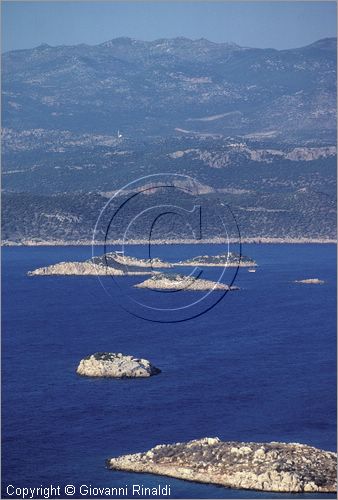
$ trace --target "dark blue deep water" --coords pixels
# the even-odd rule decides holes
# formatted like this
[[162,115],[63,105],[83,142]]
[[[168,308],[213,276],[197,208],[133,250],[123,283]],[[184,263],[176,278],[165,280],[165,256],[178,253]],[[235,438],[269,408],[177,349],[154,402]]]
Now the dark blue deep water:
[[[190,321],[173,324],[150,323],[129,314],[118,305],[118,289],[111,288],[111,296],[106,293],[96,277],[27,277],[27,271],[61,261],[87,259],[91,251],[89,247],[3,248],[2,401],[3,432],[2,463],[3,498],[7,486],[90,485],[97,487],[142,484],[146,486],[171,484],[172,498],[284,498],[280,495],[230,490],[210,485],[197,484],[163,477],[109,471],[105,467],[105,459],[112,456],[146,450],[159,443],[169,443],[215,435],[224,440],[301,442],[329,450],[336,450],[336,281],[336,247],[332,245],[246,245],[242,252],[256,259],[259,265],[256,274],[240,268],[236,283],[242,290],[230,293],[210,312]],[[75,371],[80,358],[97,351],[118,351],[147,358],[163,370],[160,375],[144,380],[95,380],[76,376]],[[189,247],[158,247],[162,257],[175,259],[189,254]],[[292,280],[318,276],[327,282],[323,285],[296,285]],[[195,254],[218,254],[218,246],[205,245],[192,248]],[[138,289],[139,296],[145,297],[151,291]],[[184,292],[189,298],[202,292]],[[170,300],[163,293],[159,301]],[[293,495],[304,498],[317,495]]]

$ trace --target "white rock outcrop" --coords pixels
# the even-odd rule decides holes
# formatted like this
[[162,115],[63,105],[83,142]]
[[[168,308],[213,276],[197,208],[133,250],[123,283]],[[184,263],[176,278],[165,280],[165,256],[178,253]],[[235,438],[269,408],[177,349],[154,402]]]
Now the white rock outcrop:
[[129,271],[125,271],[122,269],[116,269],[113,267],[94,263],[90,261],[83,262],[61,262],[53,265],[40,268],[27,272],[28,276],[47,276],[51,275],[64,276],[117,276],[140,275],[147,275],[151,274],[151,271],[144,269]]
[[317,278],[309,278],[311,279],[295,280],[295,283],[306,284],[323,284],[325,283],[324,280],[321,280]]
[[166,290],[195,291],[215,290],[220,291],[239,290],[239,287],[231,286],[221,283],[179,274],[171,274],[155,273],[152,277],[138,284],[134,285],[137,288],[142,288]]
[[145,378],[160,373],[161,371],[150,363],[148,360],[134,357],[130,355],[125,355],[121,353],[99,352],[87,357],[81,360],[76,370],[77,374],[90,377],[127,378]]
[[216,255],[202,255],[198,256],[175,263],[175,266],[181,266],[188,267],[186,266],[214,267],[256,267],[257,263],[252,259],[248,257],[237,254],[233,252]]
[[122,271],[102,266],[89,262],[61,262],[56,264],[36,269],[36,270],[27,272],[29,276],[36,276],[59,275],[78,275],[82,276],[89,275],[123,275]]
[[184,443],[178,443],[170,445],[159,445],[144,453],[139,453],[108,459],[106,463],[108,468],[112,469],[163,475],[191,481],[221,485],[230,488],[292,493],[315,492],[336,492],[337,458],[335,453],[296,443],[283,443],[277,442],[263,443],[223,442],[217,438],[204,438]]
[[172,268],[173,264],[164,261],[159,258],[146,259],[138,258],[122,254],[115,252],[111,252],[113,253],[107,254],[108,259],[110,257],[114,259],[116,262],[121,264],[125,266],[134,266],[152,268]]

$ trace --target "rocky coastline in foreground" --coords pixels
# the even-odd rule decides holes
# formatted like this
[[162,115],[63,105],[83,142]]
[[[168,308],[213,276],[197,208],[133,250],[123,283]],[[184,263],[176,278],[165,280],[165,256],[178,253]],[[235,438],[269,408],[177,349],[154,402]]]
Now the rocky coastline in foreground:
[[315,492],[328,493],[336,492],[337,484],[337,458],[335,453],[318,449],[304,444],[275,442],[265,443],[222,442],[219,438],[204,438],[183,443],[164,445],[158,445],[146,452],[127,455],[109,459],[105,462],[109,469],[163,475],[185,480],[220,485],[228,488],[291,493]]

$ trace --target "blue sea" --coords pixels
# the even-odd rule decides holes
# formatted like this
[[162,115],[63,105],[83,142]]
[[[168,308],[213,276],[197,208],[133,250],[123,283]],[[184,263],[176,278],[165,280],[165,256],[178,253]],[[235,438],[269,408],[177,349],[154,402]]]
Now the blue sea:
[[[91,247],[9,247],[2,250],[2,284],[3,304],[2,327],[2,497],[7,497],[6,486],[26,487],[75,485],[78,499],[80,484],[95,487],[120,487],[141,484],[145,486],[170,485],[172,498],[289,498],[289,495],[234,490],[157,476],[111,471],[105,467],[107,457],[147,450],[157,444],[180,442],[198,438],[218,436],[221,440],[298,442],[336,451],[336,245],[291,245],[253,244],[243,246],[243,253],[255,259],[259,266],[254,274],[241,267],[233,283],[242,289],[228,293],[217,305],[194,319],[176,323],[150,322],[131,314],[121,306],[121,294],[110,278],[84,277],[27,277],[28,270],[62,261],[83,260],[91,257]],[[97,351],[123,352],[148,359],[162,370],[161,374],[147,379],[123,380],[93,379],[76,376],[75,370],[81,358]],[[215,255],[225,249],[216,245],[175,246],[157,246],[157,255],[170,260],[179,260],[191,255]],[[292,281],[306,278],[325,279],[325,285],[299,285]],[[172,298],[167,294],[156,294],[156,304],[164,307]],[[181,292],[182,301],[198,300],[200,292]],[[292,495],[296,498],[335,498],[335,495]],[[143,301],[153,291],[134,290]],[[134,255],[141,255],[142,248],[135,246],[129,248]],[[119,278],[127,286],[137,278]],[[212,267],[209,277],[218,271]]]

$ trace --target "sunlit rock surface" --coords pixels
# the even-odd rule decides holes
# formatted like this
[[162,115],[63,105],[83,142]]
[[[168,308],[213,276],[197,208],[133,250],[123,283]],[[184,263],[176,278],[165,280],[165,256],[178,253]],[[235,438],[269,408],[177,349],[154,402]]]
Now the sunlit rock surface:
[[300,492],[336,492],[336,454],[309,446],[295,443],[281,443],[277,442],[263,443],[223,442],[216,438],[203,438],[203,439],[169,445],[159,445],[144,453],[139,453],[112,458],[107,460],[107,467],[112,469],[163,475],[192,481],[216,484],[231,488],[293,493]]
[[127,378],[143,378],[158,374],[161,370],[152,365],[148,360],[134,357],[129,355],[124,355],[121,353],[99,352],[87,357],[81,360],[77,368],[76,372],[80,375],[91,377]]
[[122,270],[107,267],[96,264],[95,263],[86,261],[87,262],[61,262],[53,265],[40,268],[33,271],[29,271],[28,274],[30,276],[36,276],[59,275],[78,275],[82,276],[87,275],[122,275],[124,274]]
[[181,266],[190,266],[213,267],[252,267],[257,266],[256,262],[252,259],[248,257],[237,254],[233,252],[212,256],[207,255],[197,256],[193,258],[178,262],[176,265]]
[[93,257],[92,262],[106,266],[111,266],[116,268],[119,265],[124,266],[125,270],[135,267],[160,268],[170,268],[174,266],[168,262],[163,261],[159,258],[153,258],[147,259],[139,258],[127,255],[121,252],[109,252],[102,256],[98,257]]
[[168,274],[156,273],[150,278],[141,283],[134,285],[137,288],[159,289],[164,290],[200,291],[205,290],[216,290],[227,291],[238,290],[239,288],[234,286],[230,286],[225,284],[208,280],[177,274]]
[[295,283],[306,284],[323,284],[325,283],[324,280],[321,280],[317,278],[312,278],[308,279],[300,280],[295,280]]

